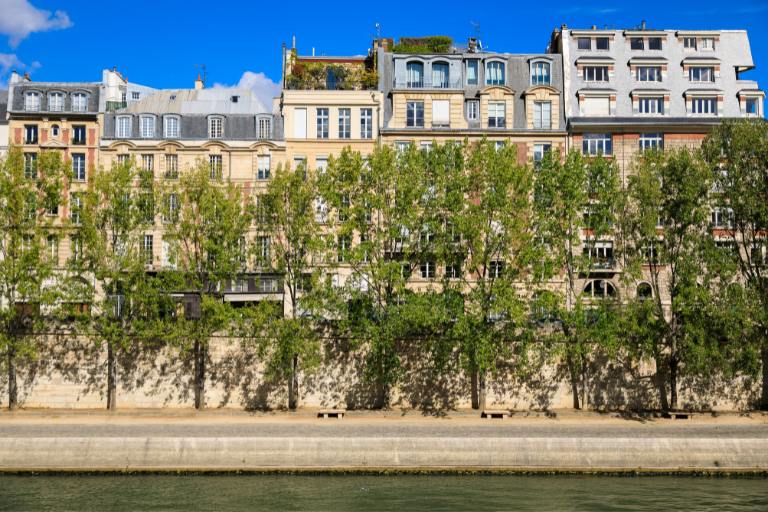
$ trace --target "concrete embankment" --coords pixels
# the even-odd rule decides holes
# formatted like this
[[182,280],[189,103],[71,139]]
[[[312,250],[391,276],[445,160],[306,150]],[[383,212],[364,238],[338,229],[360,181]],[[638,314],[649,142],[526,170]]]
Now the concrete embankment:
[[574,416],[563,420],[535,419],[481,420],[473,415],[456,415],[444,419],[416,417],[373,416],[346,418],[342,420],[319,420],[307,415],[196,415],[187,417],[139,414],[118,416],[104,414],[52,415],[47,413],[0,416],[0,471],[81,471],[85,472],[162,471],[471,471],[544,472],[768,473],[768,423],[764,417],[669,421],[642,422]]

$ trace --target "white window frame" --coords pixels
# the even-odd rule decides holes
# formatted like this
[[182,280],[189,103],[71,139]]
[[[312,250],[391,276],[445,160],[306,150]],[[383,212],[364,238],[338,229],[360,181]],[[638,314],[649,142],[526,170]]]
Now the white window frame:
[[164,138],[176,139],[180,138],[180,130],[181,120],[180,116],[172,115],[167,115],[163,117],[164,131]]
[[638,66],[636,72],[636,80],[639,82],[662,82],[662,70],[661,66],[653,65],[649,65],[647,66]]
[[609,67],[606,65],[585,65],[583,68],[582,78],[584,82],[597,82],[602,83],[609,82]]
[[58,91],[54,91],[49,94],[48,99],[48,110],[52,112],[60,112],[64,110],[65,98],[64,94]]
[[141,115],[139,118],[139,127],[140,137],[143,138],[150,139],[155,137],[156,120],[155,116],[151,115]]
[[662,150],[664,147],[664,138],[663,133],[655,133],[641,133],[639,137],[639,151],[651,150],[655,149]]
[[533,150],[533,161],[535,166],[540,164],[544,157],[546,153],[552,150],[552,144],[548,142],[543,142],[541,143],[534,143]]
[[533,125],[534,129],[552,129],[552,102],[547,100],[548,101],[534,101],[533,106],[534,110],[533,115]]
[[328,139],[330,134],[329,123],[330,109],[326,107],[316,108],[316,137],[319,139]]
[[684,37],[683,39],[683,43],[684,49],[691,50],[697,50],[697,46],[698,46],[696,37]]
[[221,154],[210,154],[209,157],[209,161],[210,175],[211,179],[219,179],[223,177],[223,158]]
[[406,101],[406,126],[411,127],[424,128],[424,101],[421,100]]
[[360,135],[362,139],[373,139],[373,108],[360,108]]
[[338,135],[340,139],[351,139],[351,131],[352,121],[351,108],[338,108],[338,128],[339,132]]
[[130,138],[132,129],[132,116],[123,115],[115,117],[115,138]]
[[506,128],[506,101],[488,101],[488,128]]
[[88,94],[81,92],[76,92],[71,94],[71,110],[74,112],[86,112],[88,105]]
[[[689,69],[689,81],[693,83],[711,83],[715,82],[715,68],[712,66],[690,66]],[[708,74],[708,80],[703,78]],[[706,70],[709,73],[705,73]]]
[[434,99],[432,102],[432,127],[446,127],[450,126],[450,100],[444,99]]
[[257,118],[257,138],[261,140],[267,140],[272,138],[272,118],[269,116],[261,116]]
[[208,134],[209,138],[214,139],[220,139],[224,137],[225,130],[224,123],[224,116],[210,116],[208,119]]
[[698,48],[696,49],[703,51],[715,51],[715,39],[712,37],[702,37],[697,44]]
[[638,113],[646,115],[664,115],[664,96],[644,96],[638,98]]
[[690,113],[696,115],[707,115],[718,116],[718,102],[716,97],[692,97],[690,102],[691,106]]
[[73,153],[71,161],[72,173],[72,177],[73,181],[82,182],[86,180],[86,155],[83,153]]
[[480,120],[480,100],[467,100],[466,104],[467,114],[467,119],[472,121],[476,121]]
[[[485,85],[491,85],[502,86],[506,85],[506,62],[499,60],[491,60],[485,62]],[[496,75],[493,79],[492,75]],[[495,71],[492,73],[492,68]],[[499,72],[501,76],[499,77]]]
[[34,91],[26,91],[24,99],[24,111],[40,111],[41,107],[41,93]]
[[[480,68],[479,63],[479,59],[467,59],[465,67],[466,69],[467,85],[479,85],[479,72]],[[470,76],[470,68],[474,68],[474,76],[472,79]]]
[[582,135],[582,154],[589,156],[596,156],[600,154],[607,156],[612,155],[612,136],[608,133],[590,133]]
[[544,60],[531,61],[530,68],[530,86],[537,86],[544,85],[548,86],[551,85],[551,63]]
[[271,155],[257,155],[257,173],[256,180],[266,180],[270,178],[271,172]]

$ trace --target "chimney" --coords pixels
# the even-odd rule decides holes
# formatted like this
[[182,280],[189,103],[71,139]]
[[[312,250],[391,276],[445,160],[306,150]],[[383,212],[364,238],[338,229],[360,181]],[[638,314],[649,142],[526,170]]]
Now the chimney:
[[197,78],[195,81],[194,89],[196,90],[200,90],[204,88],[204,84],[202,79],[199,73],[198,74]]
[[646,20],[642,20],[641,23],[641,30],[646,30]]
[[597,30],[597,26],[596,25],[592,25],[591,29],[593,30]]
[[25,72],[23,78],[23,80],[27,82],[31,81],[31,79],[29,73],[30,72]]
[[9,84],[12,84],[17,83],[21,81],[21,77],[20,76],[16,70],[13,70],[10,76],[9,80]]
[[568,28],[567,24],[562,24],[561,26],[561,30],[567,30]]
[[477,38],[471,36],[468,40],[467,48],[469,53],[476,53],[477,51]]

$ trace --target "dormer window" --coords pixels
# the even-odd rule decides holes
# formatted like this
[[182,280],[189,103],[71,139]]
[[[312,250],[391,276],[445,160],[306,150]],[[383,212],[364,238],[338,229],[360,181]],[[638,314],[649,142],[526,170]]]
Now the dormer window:
[[72,111],[77,112],[87,112],[87,95],[84,93],[73,93],[71,98],[72,100]]
[[239,97],[238,95],[235,95],[231,96],[231,102],[234,103],[238,103],[239,101]]
[[59,112],[64,110],[64,94],[59,92],[54,92],[49,95],[48,110],[54,112]]
[[505,63],[498,61],[492,61],[486,63],[486,85],[505,85]]
[[446,62],[434,62],[432,65],[432,87],[437,88],[449,88],[449,64]]
[[271,125],[271,117],[264,116],[258,118],[257,133],[257,138],[263,140],[270,139],[272,134]]
[[140,92],[136,91],[132,91],[131,94],[131,99],[135,101],[140,99]]
[[131,116],[119,116],[116,118],[115,135],[116,138],[129,138],[131,135]]
[[180,118],[176,116],[164,116],[164,137],[176,139],[180,137]]
[[551,85],[551,67],[549,62],[543,61],[536,61],[531,64],[531,86],[542,85]]
[[214,117],[210,117],[208,120],[208,132],[209,138],[216,139],[223,138],[224,134],[224,121],[223,117],[218,116]]
[[407,88],[423,88],[424,84],[424,67],[423,63],[416,61],[406,63],[406,84]]
[[25,111],[40,111],[40,94],[36,92],[26,92],[24,106]]
[[153,138],[155,135],[155,117],[150,115],[140,116],[140,136],[143,138]]

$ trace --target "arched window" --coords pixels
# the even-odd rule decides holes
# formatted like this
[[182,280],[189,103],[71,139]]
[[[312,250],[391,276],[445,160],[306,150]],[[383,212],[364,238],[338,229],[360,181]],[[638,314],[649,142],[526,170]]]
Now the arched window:
[[536,61],[531,64],[531,86],[540,85],[551,85],[551,66],[549,62],[543,61]]
[[491,61],[486,63],[486,85],[505,85],[505,64],[500,61]]
[[432,65],[432,87],[437,88],[449,88],[449,64],[446,62],[433,62]]
[[406,64],[407,84],[407,88],[424,88],[424,66],[422,62],[416,61],[411,61]]
[[584,288],[583,292],[586,296],[597,299],[614,298],[617,296],[616,288],[611,282],[604,280],[594,280],[589,282],[588,282]]
[[40,95],[38,92],[30,91],[25,94],[24,103],[24,111],[40,111]]
[[49,94],[48,101],[48,110],[54,112],[59,112],[64,110],[64,94],[60,92],[53,92]]
[[653,296],[653,292],[652,288],[650,284],[645,282],[641,282],[637,287],[636,293],[638,299],[643,300],[651,299]]
[[51,127],[51,133],[53,137],[58,137],[60,132],[60,128],[58,124],[53,124]]
[[77,92],[72,94],[71,98],[72,102],[72,111],[77,112],[83,112],[87,111],[87,94],[81,92]]

